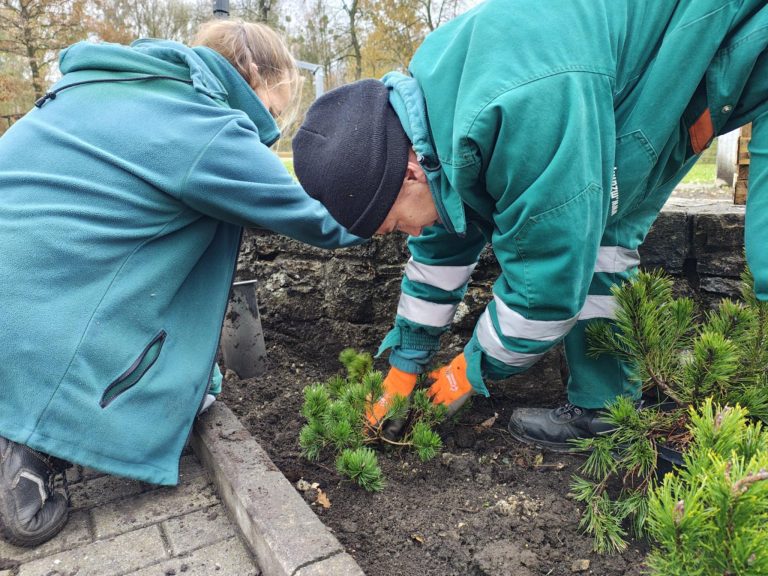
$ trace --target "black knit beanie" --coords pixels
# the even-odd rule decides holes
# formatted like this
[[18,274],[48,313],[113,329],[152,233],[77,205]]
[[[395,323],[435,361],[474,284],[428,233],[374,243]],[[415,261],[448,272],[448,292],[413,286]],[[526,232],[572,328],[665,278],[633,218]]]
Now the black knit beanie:
[[317,99],[310,108],[302,125],[293,139],[294,170],[304,189],[312,196],[324,204],[333,217],[353,234],[365,238],[371,237],[384,221],[402,186],[406,171],[410,142],[394,110],[389,103],[388,90],[382,82],[373,79],[358,81],[332,90]]

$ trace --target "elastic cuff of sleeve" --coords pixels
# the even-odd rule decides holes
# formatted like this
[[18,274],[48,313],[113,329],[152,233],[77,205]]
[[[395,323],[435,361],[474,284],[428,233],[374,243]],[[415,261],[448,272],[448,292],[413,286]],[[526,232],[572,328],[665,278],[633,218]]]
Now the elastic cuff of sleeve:
[[216,362],[212,369],[207,393],[216,396],[221,393],[222,387],[223,376],[219,366]]
[[483,375],[481,366],[482,362],[483,352],[474,338],[464,347],[464,353],[467,364],[466,375],[475,392],[487,397],[490,395],[483,380]]
[[527,368],[509,366],[494,359],[485,354],[474,336],[465,347],[464,352],[467,363],[467,373],[468,379],[477,393],[490,396],[484,381],[484,377],[490,380],[500,380],[524,372]]
[[440,336],[436,335],[415,332],[396,325],[384,338],[376,354],[377,358],[388,349],[398,347],[404,350],[424,351],[433,353],[439,350]]
[[393,352],[389,358],[389,365],[409,374],[422,374],[426,369],[418,362],[400,357],[400,356]]

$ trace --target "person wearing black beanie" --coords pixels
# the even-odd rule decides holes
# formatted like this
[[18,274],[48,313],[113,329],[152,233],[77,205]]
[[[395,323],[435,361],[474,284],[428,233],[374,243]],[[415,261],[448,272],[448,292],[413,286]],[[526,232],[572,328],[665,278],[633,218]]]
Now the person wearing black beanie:
[[369,238],[376,233],[385,233],[398,230],[417,237],[424,226],[432,225],[438,219],[434,202],[423,170],[417,161],[409,139],[389,101],[389,90],[380,80],[367,79],[342,86],[326,93],[313,104],[293,140],[294,171],[307,193],[321,202],[338,222],[358,237]]
[[[305,188],[356,234],[405,230],[412,234],[394,326],[378,351],[391,350],[383,396],[368,414],[371,425],[383,424],[392,396],[408,396],[440,347],[440,335],[449,330],[481,253],[489,242],[500,269],[487,305],[462,353],[432,375],[431,398],[454,412],[472,393],[489,394],[485,381],[506,379],[527,369],[561,342],[568,365],[567,403],[556,408],[514,408],[508,427],[513,438],[552,450],[571,451],[573,442],[608,431],[604,408],[621,396],[640,401],[642,389],[629,364],[611,355],[589,356],[588,328],[615,318],[619,305],[611,287],[631,279],[638,271],[640,246],[669,194],[716,137],[752,122],[749,201],[746,208],[745,245],[757,300],[768,301],[768,144],[768,36],[768,9],[765,0],[680,0],[676,2],[487,0],[428,34],[408,65],[408,75],[392,73],[331,92],[311,109],[294,145],[297,172]],[[428,183],[440,225],[405,229],[398,215],[410,177]],[[417,208],[411,216],[428,216]]]

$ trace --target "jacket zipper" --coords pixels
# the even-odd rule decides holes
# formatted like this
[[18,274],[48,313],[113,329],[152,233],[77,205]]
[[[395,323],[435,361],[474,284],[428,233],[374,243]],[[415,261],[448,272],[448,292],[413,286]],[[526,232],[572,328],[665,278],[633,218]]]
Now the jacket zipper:
[[128,369],[106,388],[100,402],[100,407],[105,408],[114,400],[136,384],[152,366],[158,358],[167,335],[166,331],[162,330],[153,339]]

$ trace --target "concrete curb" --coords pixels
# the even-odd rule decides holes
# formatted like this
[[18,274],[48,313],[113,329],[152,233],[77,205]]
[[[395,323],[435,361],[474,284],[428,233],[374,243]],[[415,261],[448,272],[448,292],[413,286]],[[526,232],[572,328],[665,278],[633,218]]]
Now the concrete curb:
[[239,528],[265,576],[364,576],[363,572],[334,536],[316,516],[290,483],[272,462],[266,453],[223,402],[216,402],[206,413],[197,419],[191,441],[193,449],[210,474],[219,491],[219,496]]

